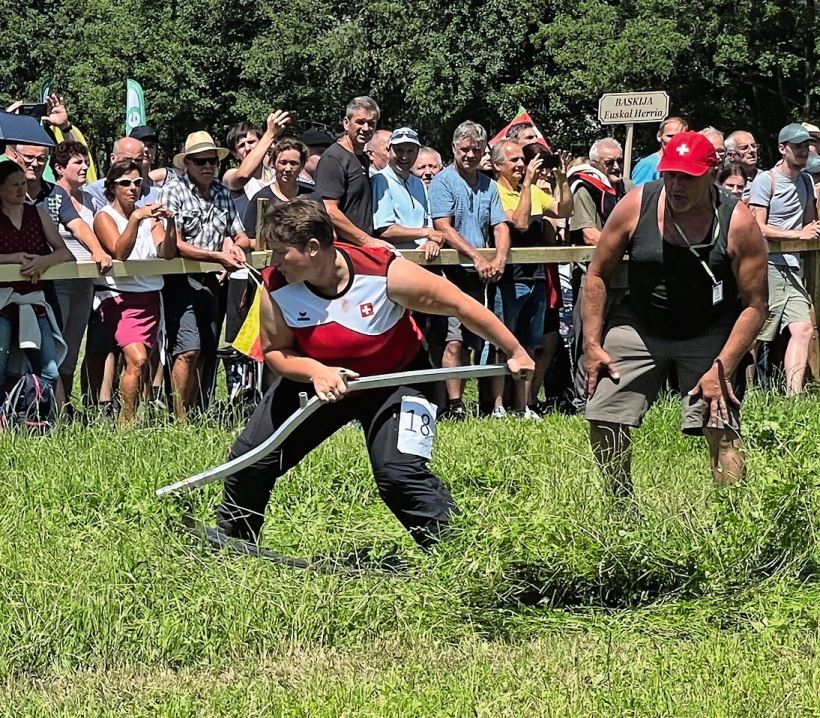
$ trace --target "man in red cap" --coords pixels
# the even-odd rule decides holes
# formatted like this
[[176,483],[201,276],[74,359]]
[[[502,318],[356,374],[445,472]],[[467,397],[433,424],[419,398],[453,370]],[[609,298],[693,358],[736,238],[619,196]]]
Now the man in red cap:
[[[595,456],[616,494],[630,493],[631,427],[638,427],[671,373],[675,370],[682,397],[682,429],[686,434],[705,435],[710,448],[712,473],[717,484],[731,483],[743,476],[743,459],[739,428],[739,393],[734,390],[734,377],[742,378],[738,368],[750,350],[767,314],[766,245],[758,226],[747,207],[713,183],[717,159],[713,145],[701,134],[683,131],[666,145],[658,168],[663,178],[634,189],[616,206],[603,229],[587,275],[583,313],[587,406],[591,442]],[[628,294],[605,315],[607,284],[628,251]]]

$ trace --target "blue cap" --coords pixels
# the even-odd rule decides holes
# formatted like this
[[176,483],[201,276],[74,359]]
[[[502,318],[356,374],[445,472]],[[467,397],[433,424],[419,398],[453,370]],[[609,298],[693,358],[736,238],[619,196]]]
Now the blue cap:
[[813,139],[804,126],[799,123],[791,123],[782,128],[778,136],[778,144],[790,143],[797,144]]

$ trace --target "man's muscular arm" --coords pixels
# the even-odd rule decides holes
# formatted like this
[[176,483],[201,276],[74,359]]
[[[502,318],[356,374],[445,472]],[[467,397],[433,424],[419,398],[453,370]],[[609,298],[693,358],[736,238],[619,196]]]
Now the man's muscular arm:
[[703,375],[688,395],[702,397],[708,409],[710,427],[718,429],[721,420],[727,423],[730,419],[729,402],[740,406],[731,384],[731,377],[741,359],[752,347],[767,315],[768,286],[766,265],[767,261],[766,243],[758,221],[744,205],[739,203],[734,210],[730,226],[727,247],[743,305],[743,309],[737,319],[726,342],[708,371]]
[[740,203],[735,208],[731,221],[727,245],[743,306],[742,310],[726,343],[717,358],[722,362],[728,375],[735,370],[743,356],[751,349],[766,318],[768,309],[767,254],[766,244],[757,222],[745,206]]
[[633,233],[639,217],[642,194],[642,190],[638,188],[629,193],[614,209],[602,231],[592,260],[588,268],[584,287],[583,310],[584,343],[586,378],[586,394],[591,397],[597,386],[599,375],[604,372],[617,380],[618,374],[609,356],[602,348],[602,337],[607,294],[607,284],[612,274],[622,262],[630,237]]

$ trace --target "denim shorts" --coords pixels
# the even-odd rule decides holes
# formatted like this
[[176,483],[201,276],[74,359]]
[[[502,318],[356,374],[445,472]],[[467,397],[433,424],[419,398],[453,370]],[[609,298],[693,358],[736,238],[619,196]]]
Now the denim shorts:
[[494,313],[513,334],[523,347],[533,349],[541,346],[543,342],[544,326],[544,319],[547,307],[546,280],[535,280],[531,283],[515,282],[499,283],[496,288],[494,307]]

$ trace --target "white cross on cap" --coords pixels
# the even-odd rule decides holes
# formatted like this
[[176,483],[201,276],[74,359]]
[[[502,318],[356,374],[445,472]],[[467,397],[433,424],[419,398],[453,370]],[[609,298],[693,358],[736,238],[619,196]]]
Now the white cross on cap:
[[682,156],[687,154],[690,152],[690,148],[684,143],[679,146],[676,151]]

